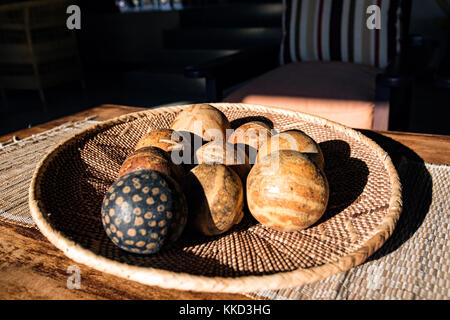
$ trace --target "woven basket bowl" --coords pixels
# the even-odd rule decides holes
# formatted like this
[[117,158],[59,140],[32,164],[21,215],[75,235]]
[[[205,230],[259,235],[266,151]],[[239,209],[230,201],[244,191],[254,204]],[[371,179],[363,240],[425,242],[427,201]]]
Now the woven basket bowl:
[[241,223],[223,235],[212,237],[184,233],[180,240],[154,255],[140,255],[125,252],[114,245],[105,233],[101,221],[100,209],[104,194],[116,178],[121,164],[132,151],[138,140],[151,129],[169,127],[174,118],[185,106],[161,108],[126,115],[96,125],[75,135],[56,147],[38,165],[31,184],[29,201],[32,216],[42,233],[57,247],[73,260],[101,271],[149,285],[185,290],[217,292],[246,292],[265,289],[277,289],[303,285],[346,270],[362,263],[382,245],[392,233],[401,212],[401,187],[397,173],[388,155],[373,141],[348,127],[311,115],[252,105],[250,104],[212,104],[222,110],[234,126],[247,120],[264,118],[272,122],[276,130],[301,129],[320,143],[326,161],[325,170],[330,186],[329,206],[321,220],[311,227],[299,232],[287,233],[271,230],[257,223],[248,212]]

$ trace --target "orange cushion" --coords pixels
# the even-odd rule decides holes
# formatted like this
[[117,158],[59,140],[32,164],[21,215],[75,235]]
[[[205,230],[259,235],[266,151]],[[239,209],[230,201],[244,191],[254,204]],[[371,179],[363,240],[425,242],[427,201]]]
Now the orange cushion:
[[376,74],[381,71],[374,67],[358,64],[342,62],[301,62],[283,65],[253,80],[247,84],[237,89],[224,99],[225,102],[238,102],[263,105],[313,114],[344,124],[351,127],[369,129],[373,128],[375,102]]

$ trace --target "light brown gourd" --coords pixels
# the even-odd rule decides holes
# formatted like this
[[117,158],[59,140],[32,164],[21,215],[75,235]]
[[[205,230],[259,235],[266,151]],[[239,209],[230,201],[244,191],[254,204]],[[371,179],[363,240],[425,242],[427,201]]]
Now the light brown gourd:
[[157,147],[167,152],[170,152],[175,149],[180,147],[181,136],[175,134],[175,131],[171,129],[157,129],[153,130],[141,138],[136,145],[135,150],[145,147],[150,147],[152,146]]
[[247,176],[251,168],[247,155],[244,149],[238,145],[233,144],[222,141],[212,141],[207,143],[197,150],[196,154],[197,160],[199,164],[215,164],[213,163],[223,164],[233,169],[239,176],[244,184],[247,178]]
[[197,104],[199,105],[194,105],[185,109],[180,112],[172,123],[170,129],[178,131],[185,131],[190,132],[200,137],[205,141],[218,140],[226,140],[226,130],[231,128],[230,124],[226,116],[218,109],[208,104]]
[[240,126],[229,136],[228,141],[229,143],[238,144],[244,144],[254,148],[257,152],[263,144],[271,137],[271,130],[270,126],[260,121],[251,121],[244,124]]
[[245,123],[232,132],[228,139],[228,142],[234,144],[245,147],[245,150],[249,159],[250,164],[254,164],[256,159],[257,153],[261,146],[265,144],[272,135],[270,126],[263,122],[259,121],[253,121]]
[[323,172],[305,155],[297,151],[289,150],[281,150],[273,152],[254,165],[248,176],[246,189],[248,206],[251,213],[259,222],[268,227],[280,231],[292,232],[307,228],[319,220],[325,211],[327,206],[329,195],[329,188],[327,180]]
[[189,209],[189,222],[201,233],[209,236],[221,234],[227,231],[234,225],[240,222],[243,216],[244,195],[243,190],[243,186],[239,177],[233,170],[221,164],[200,164],[191,170],[187,176],[186,190]]
[[299,130],[288,130],[272,136],[265,144],[261,146],[256,159],[257,164],[261,159],[275,151],[282,150],[292,150],[307,154],[314,163],[322,170],[324,169],[324,159],[323,154],[318,144],[309,136],[305,133]]
[[128,157],[127,157],[120,168],[118,178],[135,171],[142,170],[154,170],[167,175],[180,183],[183,181],[185,174],[183,167],[175,164],[171,161],[170,154],[159,148],[153,146],[151,147],[144,147],[137,150]]

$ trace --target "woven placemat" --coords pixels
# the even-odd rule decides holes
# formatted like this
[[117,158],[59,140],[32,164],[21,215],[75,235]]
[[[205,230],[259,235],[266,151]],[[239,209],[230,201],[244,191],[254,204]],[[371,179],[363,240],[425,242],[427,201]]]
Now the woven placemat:
[[28,203],[28,195],[30,183],[36,166],[46,153],[52,149],[58,144],[74,134],[83,130],[99,122],[91,120],[96,116],[91,116],[81,121],[75,122],[68,122],[57,127],[39,134],[33,135],[22,140],[18,140],[14,138],[11,142],[0,144],[0,221],[5,221],[27,227],[32,227],[37,228],[30,214]]
[[450,293],[450,166],[424,164],[402,159],[398,169],[403,188],[403,197],[404,205],[403,212],[392,236],[367,262],[346,272],[332,276],[312,284],[290,289],[263,291],[247,294],[252,297],[283,300],[287,299],[302,300],[333,299],[450,299]]

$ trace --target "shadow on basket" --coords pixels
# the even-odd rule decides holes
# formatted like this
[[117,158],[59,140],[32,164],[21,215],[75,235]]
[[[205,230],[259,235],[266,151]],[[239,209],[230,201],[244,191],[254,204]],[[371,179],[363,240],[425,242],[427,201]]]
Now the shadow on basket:
[[365,162],[357,158],[351,157],[351,149],[348,143],[342,140],[329,140],[319,144],[323,152],[325,160],[325,173],[328,180],[330,191],[330,195],[327,209],[323,216],[315,225],[320,224],[330,219],[341,212],[359,198],[363,192],[368,180],[369,170]]

